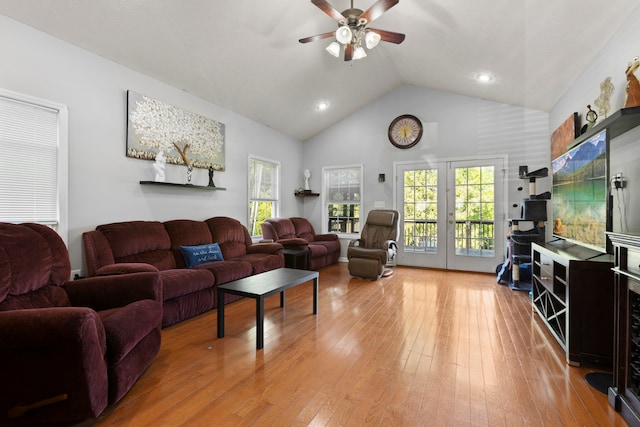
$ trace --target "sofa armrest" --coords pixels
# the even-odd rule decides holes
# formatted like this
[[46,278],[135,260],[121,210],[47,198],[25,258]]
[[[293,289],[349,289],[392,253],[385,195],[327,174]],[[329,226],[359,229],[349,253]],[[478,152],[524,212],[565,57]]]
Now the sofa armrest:
[[397,254],[397,242],[394,240],[386,240],[385,242],[385,246],[387,254],[387,261],[390,261],[394,259],[396,254]]
[[163,298],[160,274],[156,272],[143,272],[110,276],[103,276],[81,279],[69,282],[64,286],[71,302],[75,306],[89,307],[97,311],[120,307],[142,299],[151,299],[162,303]]
[[283,245],[279,243],[256,243],[247,247],[247,254],[274,254],[278,252],[283,249]]
[[384,245],[385,249],[390,250],[397,250],[397,242],[394,240],[386,240],[384,243]]
[[[106,340],[103,325],[97,313],[89,308],[69,307],[15,310],[0,312],[0,358],[3,362],[0,366],[0,377],[3,385],[0,389],[0,425],[35,425],[46,421],[57,420],[59,425],[71,425],[71,420],[79,421],[85,418],[98,416],[108,404],[108,385],[106,359]],[[28,410],[15,418],[8,418],[8,412],[26,405],[44,405],[41,409]]]
[[99,268],[94,275],[101,276],[117,275],[143,272],[158,272],[159,270],[154,266],[149,264],[143,263],[113,263],[115,264],[106,265]]
[[0,312],[0,351],[8,351],[54,347],[62,347],[72,346],[84,336],[81,330],[94,331],[97,335],[97,343],[101,346],[103,351],[106,347],[105,335],[101,320],[94,310],[84,307],[50,307],[50,308],[15,310]]
[[331,233],[325,233],[323,234],[315,234],[314,239],[314,241],[329,241],[338,240],[338,238],[337,234]]
[[306,250],[308,249],[308,241],[304,239],[300,238],[290,238],[286,239],[281,239],[277,242],[282,245],[282,247],[287,249]]

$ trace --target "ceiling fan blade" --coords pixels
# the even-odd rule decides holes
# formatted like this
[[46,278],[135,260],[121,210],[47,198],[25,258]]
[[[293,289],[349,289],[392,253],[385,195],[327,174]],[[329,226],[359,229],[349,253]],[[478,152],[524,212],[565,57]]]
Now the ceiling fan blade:
[[330,4],[325,0],[311,0],[311,3],[315,5],[332,18],[337,21],[340,22],[345,20],[345,17]]
[[379,17],[388,10],[392,7],[398,4],[399,0],[379,0],[360,15],[359,20],[364,18],[368,24],[370,23]]
[[345,45],[345,50],[344,61],[351,61],[353,57],[353,45],[349,43]]
[[380,35],[382,41],[390,42],[392,43],[399,44],[403,42],[406,36],[404,34],[383,30],[371,28],[367,29]]
[[318,40],[325,39],[331,37],[335,35],[335,31],[331,32],[316,35],[300,39],[299,40],[300,43],[306,43]]

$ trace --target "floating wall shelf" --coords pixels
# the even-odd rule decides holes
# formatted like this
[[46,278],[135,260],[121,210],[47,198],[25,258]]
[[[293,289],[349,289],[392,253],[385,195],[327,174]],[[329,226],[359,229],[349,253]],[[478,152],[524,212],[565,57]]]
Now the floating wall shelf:
[[166,182],[148,181],[140,181],[140,185],[153,185],[164,186],[179,187],[192,189],[199,190],[211,191],[226,190],[226,188],[219,187],[207,186],[188,184],[183,184]]
[[318,197],[319,195],[319,193],[303,192],[296,192],[293,194],[297,197]]
[[632,107],[628,108],[624,108],[617,111],[602,121],[596,124],[595,126],[588,128],[586,132],[578,137],[572,142],[568,144],[567,149],[568,150],[576,146],[604,129],[608,129],[610,139],[613,139],[640,125],[640,107]]

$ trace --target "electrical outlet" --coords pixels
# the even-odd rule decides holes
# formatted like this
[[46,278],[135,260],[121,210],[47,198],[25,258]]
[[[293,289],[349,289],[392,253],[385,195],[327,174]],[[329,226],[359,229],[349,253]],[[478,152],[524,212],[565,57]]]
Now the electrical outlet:
[[71,270],[70,276],[70,280],[75,280],[81,277],[81,270],[77,269],[79,270]]
[[623,177],[622,173],[617,173],[611,177],[611,186],[612,190],[618,190],[624,188],[625,181]]

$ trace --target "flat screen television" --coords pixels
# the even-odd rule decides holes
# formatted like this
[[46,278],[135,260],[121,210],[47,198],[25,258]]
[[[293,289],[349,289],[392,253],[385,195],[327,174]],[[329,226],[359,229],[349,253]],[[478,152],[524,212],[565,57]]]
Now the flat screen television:
[[560,238],[607,253],[606,232],[611,230],[611,221],[609,197],[608,176],[608,137],[606,129],[569,150],[552,161],[552,174],[553,180],[552,189],[553,235]]

